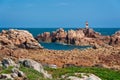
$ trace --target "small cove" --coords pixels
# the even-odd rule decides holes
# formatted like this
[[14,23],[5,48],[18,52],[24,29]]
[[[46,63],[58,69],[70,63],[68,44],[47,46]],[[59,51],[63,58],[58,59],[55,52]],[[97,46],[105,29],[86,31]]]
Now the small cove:
[[90,48],[90,46],[82,46],[70,45],[64,44],[54,43],[50,43],[40,42],[40,43],[45,49],[54,50],[68,50],[79,49],[83,49]]

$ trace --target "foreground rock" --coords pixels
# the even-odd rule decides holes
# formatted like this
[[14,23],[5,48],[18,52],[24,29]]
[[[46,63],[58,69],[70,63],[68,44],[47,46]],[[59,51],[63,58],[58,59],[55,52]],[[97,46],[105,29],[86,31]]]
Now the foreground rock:
[[36,41],[32,35],[32,34],[25,30],[18,30],[14,29],[10,29],[8,30],[2,30],[2,32],[0,34],[0,44],[1,48],[2,46],[10,48],[14,48],[17,47],[22,48],[33,49],[37,49],[42,48],[38,42]]
[[[6,75],[4,72],[4,70],[0,70],[1,72],[0,76],[0,80],[9,80],[7,79],[14,80],[31,80],[33,79],[28,79],[28,73],[26,73],[26,74],[19,70],[22,70],[21,66],[22,68],[23,66],[29,68],[31,68],[37,71],[38,71],[38,72],[43,74],[43,76],[39,75],[43,78],[39,80],[44,80],[42,79],[46,80],[50,79],[48,80],[53,80],[52,76],[51,75],[47,73],[48,72],[44,70],[42,65],[39,63],[31,59],[20,59],[19,62],[20,63],[15,65],[22,65],[18,67],[14,66],[12,66],[14,63],[10,66],[10,64],[8,68],[3,68],[5,69],[9,69],[6,71],[8,71]],[[64,74],[64,75],[54,78],[56,80],[101,80],[100,78],[93,74],[89,73],[78,73],[74,72],[69,74],[69,73],[70,72]],[[39,74],[37,73],[33,71],[33,72],[34,75],[32,75],[32,73],[30,73],[31,77],[35,75],[35,74]],[[5,58],[5,60],[9,60],[13,62],[15,62],[11,60],[13,59],[9,59]],[[25,68],[23,71],[25,72]],[[27,68],[26,71],[28,72]],[[4,65],[1,66],[4,67]],[[2,62],[4,62],[3,60]]]
[[62,79],[69,80],[103,80],[101,79],[95,75],[94,74],[86,73],[74,73],[73,76],[70,76],[66,74],[67,75],[62,75]]
[[13,68],[12,70],[12,74],[11,75],[13,78],[18,77],[24,77],[26,75],[24,73],[17,68]]
[[14,80],[14,78],[12,78],[10,74],[0,74],[0,79],[2,80],[6,80],[11,79],[9,80]]
[[[4,79],[4,80],[10,79],[10,80],[14,80],[15,78],[17,79],[17,78],[19,78],[19,77],[22,78],[22,79],[25,78],[25,74],[22,71],[19,70],[19,68],[20,67],[19,64],[17,64],[11,59],[10,58],[5,58],[1,61],[2,63],[1,63],[1,67],[4,67],[6,69],[10,67],[13,67],[13,68],[11,68],[11,71],[9,71],[10,74],[4,74],[4,73],[0,74],[0,79]],[[18,66],[19,66],[19,67]]]
[[9,58],[5,58],[4,60],[3,58],[1,65],[2,63],[2,67],[8,68],[9,67],[14,67],[11,69],[11,73],[9,74],[3,74],[5,73],[1,74],[0,75],[0,79],[9,79],[14,80],[16,78],[22,77],[22,79],[23,80],[25,80],[23,78],[26,78],[25,74],[21,71],[18,69],[22,66],[19,65],[23,65],[25,67],[32,68],[37,71],[43,74],[44,78],[45,78],[49,79],[47,78],[51,79],[52,79],[52,78],[51,74],[48,74],[47,71],[44,70],[42,65],[39,63],[33,60],[29,59],[21,59],[19,60],[19,64],[16,64],[13,60]]
[[2,65],[7,68],[10,66],[16,66],[15,62],[9,58],[4,58],[2,61]]
[[51,80],[52,76],[51,75],[46,72],[48,71],[44,71],[43,66],[39,63],[33,60],[29,59],[22,59],[18,61],[20,62],[18,63],[20,63],[24,66],[29,68],[33,68],[35,70],[43,74],[45,78],[50,78]]

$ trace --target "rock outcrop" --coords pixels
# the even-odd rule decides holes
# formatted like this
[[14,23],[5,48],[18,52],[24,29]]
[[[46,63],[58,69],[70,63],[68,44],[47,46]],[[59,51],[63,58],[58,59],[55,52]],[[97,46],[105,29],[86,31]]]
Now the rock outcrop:
[[[21,77],[20,78],[25,78],[25,74],[23,72],[19,70],[19,68],[20,67],[19,64],[17,64],[13,60],[9,58],[5,58],[1,61],[1,67],[4,67],[4,69],[8,69],[9,68],[9,72],[7,72],[8,74],[2,73],[0,74],[0,79],[2,79],[2,80],[7,80],[10,79],[10,80],[15,80],[15,78]],[[10,67],[12,67],[10,68]],[[19,66],[19,67],[18,66]],[[11,70],[10,69],[11,69]]]
[[1,46],[5,46],[9,48],[13,48],[17,47],[21,48],[34,49],[42,48],[40,44],[36,41],[32,35],[32,34],[25,30],[18,30],[14,29],[11,29],[7,30],[2,30],[2,32],[0,34],[0,46],[1,44],[0,48]]
[[115,46],[117,45],[120,46],[120,31],[118,31],[110,37],[110,41],[109,44]]
[[31,68],[32,68],[37,71],[43,74],[45,78],[49,78],[52,79],[52,76],[51,75],[47,73],[48,72],[44,70],[42,65],[39,63],[31,59],[22,59],[18,61],[20,62],[19,63],[26,67]]
[[[2,62],[1,65],[1,67],[3,67],[7,68],[12,67],[11,69],[12,70],[8,72],[11,74],[3,74],[5,73],[0,74],[0,79],[9,79],[14,80],[14,78],[18,77],[16,78],[20,77],[24,78],[27,76],[21,71],[20,70],[21,65],[28,68],[31,68],[37,71],[43,75],[43,77],[49,79],[47,78],[52,79],[52,75],[47,73],[47,71],[45,71],[42,65],[40,64],[42,63],[39,63],[31,59],[21,59],[17,62],[19,63],[15,63],[12,59],[8,58],[4,58],[1,62]],[[25,79],[20,79],[23,80]]]
[[57,42],[69,44],[78,45],[86,46],[91,45],[93,46],[97,44],[98,45],[103,46],[107,44],[108,45],[110,40],[110,36],[104,36],[99,33],[94,31],[93,29],[85,28],[83,29],[69,30],[66,32],[64,29],[60,28],[61,29],[56,29],[58,30],[51,32],[53,33],[47,32],[45,32],[37,36],[36,39],[41,42],[41,41],[46,42]]

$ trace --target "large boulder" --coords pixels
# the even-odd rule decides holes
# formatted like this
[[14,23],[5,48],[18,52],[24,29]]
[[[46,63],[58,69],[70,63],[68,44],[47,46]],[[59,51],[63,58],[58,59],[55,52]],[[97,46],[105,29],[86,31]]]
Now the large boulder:
[[43,66],[39,63],[31,59],[22,59],[18,61],[20,62],[19,63],[26,67],[31,68],[32,68],[37,71],[43,74],[45,78],[50,78],[51,80],[52,76],[51,75],[46,72],[48,71],[44,71]]
[[25,30],[18,30],[14,29],[10,29],[8,30],[2,30],[2,32],[0,34],[0,44],[4,46],[6,46],[10,48],[18,47],[22,48],[35,49],[42,48],[40,44],[36,41],[32,35],[32,34]]

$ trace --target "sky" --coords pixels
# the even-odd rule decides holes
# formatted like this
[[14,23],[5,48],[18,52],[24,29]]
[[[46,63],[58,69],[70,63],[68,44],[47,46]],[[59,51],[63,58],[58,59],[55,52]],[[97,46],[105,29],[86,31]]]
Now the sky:
[[120,28],[120,0],[0,0],[0,27],[4,27],[11,28],[9,27],[26,28],[57,28],[61,27],[66,28],[83,27],[85,26],[85,22],[88,21],[90,27],[101,28],[113,28],[117,27]]

